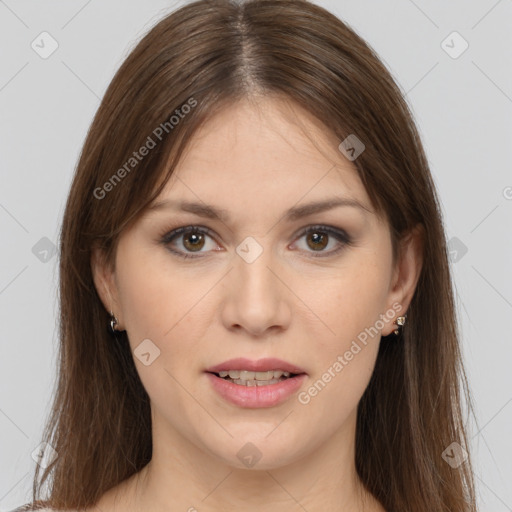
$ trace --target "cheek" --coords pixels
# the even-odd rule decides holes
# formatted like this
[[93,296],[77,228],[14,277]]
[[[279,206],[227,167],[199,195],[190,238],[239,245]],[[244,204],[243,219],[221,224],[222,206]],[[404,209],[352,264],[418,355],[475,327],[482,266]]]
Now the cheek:
[[148,247],[148,240],[139,240],[134,237],[133,241],[126,242],[120,251],[121,256],[116,263],[118,288],[123,314],[123,320],[129,334],[135,339],[141,336],[148,337],[162,338],[185,314],[187,304],[193,300],[194,296],[193,287],[187,286],[180,274],[171,264],[169,256],[161,247]]
[[311,309],[317,313],[322,322],[313,318],[310,324],[310,332],[314,321],[318,328],[314,336],[316,360],[315,368],[316,372],[312,377],[311,400],[330,408],[334,407],[338,415],[346,415],[356,405],[367,386],[372,374],[378,352],[383,325],[380,319],[385,309],[389,280],[389,271],[386,260],[379,260],[374,253],[360,251],[356,260],[348,260],[335,276],[324,280],[321,287],[317,288],[314,294],[310,294]]
[[373,258],[369,258],[362,263],[362,258],[358,257],[358,262],[352,264],[348,263],[324,279],[316,280],[316,286],[302,289],[300,296],[308,299],[304,301],[311,310],[316,313],[319,332],[323,347],[322,353],[328,353],[334,350],[344,350],[358,335],[376,324],[385,309],[389,282],[389,272],[384,262],[380,263]]
[[[315,341],[315,361],[312,365],[316,371],[309,380],[308,386],[298,401],[307,412],[305,422],[314,422],[313,418],[324,417],[323,429],[327,432],[333,432],[348,419],[351,414],[355,414],[357,406],[369,382],[374,369],[380,342],[380,330],[376,324],[380,317],[385,297],[385,280],[378,281],[378,273],[367,272],[359,275],[355,272],[347,277],[338,278],[322,295],[318,294],[318,304],[324,304],[323,317],[329,328],[323,326],[319,327],[318,334],[313,337]],[[331,411],[326,416],[325,411]]]
[[148,269],[143,265],[134,264],[124,273],[119,288],[125,326],[131,338],[148,337],[154,336],[159,339],[176,321],[176,307],[179,301],[177,295],[169,292],[177,285],[172,286],[166,278],[154,270]]
[[[119,295],[123,312],[124,321],[137,370],[142,382],[152,401],[160,411],[186,410],[187,393],[183,392],[180,383],[187,382],[189,369],[197,366],[198,348],[194,341],[202,338],[210,322],[206,310],[211,304],[205,294],[211,286],[211,277],[192,283],[163,257],[159,254],[153,255],[132,249],[128,258],[128,250],[117,265]],[[146,365],[139,355],[145,352],[150,352],[150,364]],[[187,389],[194,394],[193,388],[187,383]]]
[[202,340],[211,322],[211,316],[215,309],[212,305],[212,295],[208,294],[218,277],[210,275],[191,277],[176,269],[176,264],[172,265],[164,251],[156,249],[152,252],[133,249],[126,252],[124,258],[118,262],[118,285],[124,323],[132,349],[135,350],[143,340],[150,339],[160,351],[158,362],[170,371],[184,371],[180,366],[192,365],[198,354],[195,340]]

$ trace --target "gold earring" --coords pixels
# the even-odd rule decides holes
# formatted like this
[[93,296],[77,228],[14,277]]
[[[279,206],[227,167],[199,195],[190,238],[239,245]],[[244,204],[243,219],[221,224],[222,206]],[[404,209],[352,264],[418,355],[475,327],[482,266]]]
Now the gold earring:
[[401,332],[402,332],[404,324],[405,324],[407,315],[403,315],[405,316],[401,316],[397,317],[394,323],[398,326],[397,327],[394,331],[394,334],[397,335]]

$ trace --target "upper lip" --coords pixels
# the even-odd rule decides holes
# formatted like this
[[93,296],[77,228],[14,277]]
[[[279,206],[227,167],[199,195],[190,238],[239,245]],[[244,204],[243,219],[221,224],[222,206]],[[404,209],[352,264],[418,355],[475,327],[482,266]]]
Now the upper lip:
[[296,365],[277,358],[264,358],[257,360],[252,360],[245,358],[235,358],[223,362],[214,366],[207,368],[205,372],[216,373],[221,371],[238,370],[246,370],[260,372],[275,370],[280,370],[289,372],[295,374],[299,374],[306,373],[305,370]]

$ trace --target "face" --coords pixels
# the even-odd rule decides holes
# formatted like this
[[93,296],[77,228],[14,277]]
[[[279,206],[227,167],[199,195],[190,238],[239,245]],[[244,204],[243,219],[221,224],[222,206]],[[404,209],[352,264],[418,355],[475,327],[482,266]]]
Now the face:
[[274,98],[231,105],[206,123],[195,136],[159,199],[130,230],[122,234],[117,251],[115,273],[95,264],[95,281],[107,309],[115,311],[121,329],[126,329],[139,375],[151,399],[154,435],[188,446],[195,452],[237,468],[248,467],[250,456],[260,457],[258,468],[273,468],[297,461],[339,436],[353,436],[357,405],[371,377],[382,334],[392,333],[394,319],[405,312],[415,276],[409,271],[401,284],[399,269],[393,266],[389,225],[375,214],[353,164],[340,153],[337,140],[304,111]]

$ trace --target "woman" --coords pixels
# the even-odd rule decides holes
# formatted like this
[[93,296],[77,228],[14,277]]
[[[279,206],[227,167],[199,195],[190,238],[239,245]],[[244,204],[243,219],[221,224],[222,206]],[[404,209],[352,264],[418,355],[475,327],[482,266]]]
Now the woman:
[[167,16],[144,37],[116,73],[91,126],[71,188],[62,225],[60,270],[61,350],[58,387],[45,438],[51,457],[45,470],[35,472],[33,507],[88,511],[241,510],[460,511],[476,511],[472,473],[461,409],[462,393],[471,405],[461,360],[444,232],[437,196],[417,130],[398,87],[372,50],[349,28],[329,12],[304,0],[199,0]]

